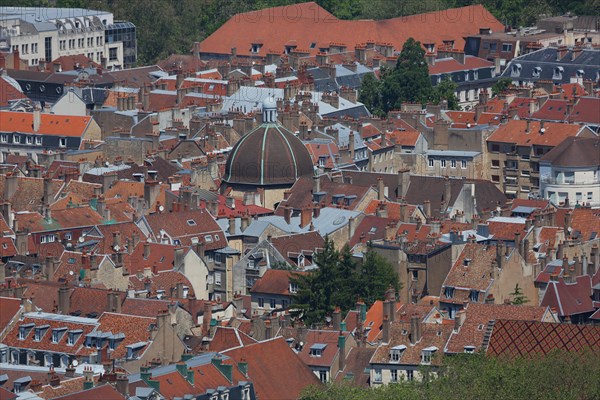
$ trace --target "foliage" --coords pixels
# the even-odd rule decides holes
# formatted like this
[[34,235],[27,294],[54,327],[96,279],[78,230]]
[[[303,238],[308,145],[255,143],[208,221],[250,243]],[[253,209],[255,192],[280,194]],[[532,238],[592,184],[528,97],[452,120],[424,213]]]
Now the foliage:
[[285,262],[278,261],[271,264],[271,269],[278,270],[283,270],[292,271],[297,269],[295,268],[286,262]]
[[529,300],[523,293],[522,289],[520,288],[518,282],[515,287],[514,292],[510,293],[509,295],[513,297],[512,304],[515,305],[521,305],[529,302]]
[[449,76],[445,76],[443,80],[439,84],[435,86],[433,90],[433,94],[432,98],[433,102],[439,104],[442,100],[446,100],[448,105],[448,109],[453,110],[458,110],[459,108],[458,99],[456,93],[458,86],[456,83],[451,80]]
[[375,115],[381,116],[383,114],[383,110],[381,108],[381,81],[377,80],[374,74],[367,74],[363,79],[361,86],[359,90],[359,95],[358,100],[362,103]]
[[397,289],[399,286],[397,277],[391,265],[371,248],[367,250],[363,263],[358,266],[354,261],[347,245],[340,251],[336,250],[331,239],[326,238],[324,249],[315,256],[315,264],[319,267],[313,272],[291,278],[292,283],[298,284],[298,290],[294,297],[294,308],[292,312],[297,317],[301,317],[307,326],[324,321],[325,317],[333,311],[335,307],[340,307],[344,313],[353,307],[357,298],[362,298],[368,306],[378,299],[383,299],[386,289],[391,286]]
[[302,400],[357,399],[397,399],[410,400],[414,399],[447,400],[513,400],[521,399],[542,400],[575,399],[588,400],[600,398],[600,355],[596,352],[587,351],[582,353],[554,352],[544,357],[509,359],[487,357],[481,354],[457,355],[445,358],[445,369],[440,378],[425,383],[407,382],[375,388],[355,388],[345,384],[336,384],[328,386],[325,390],[315,387],[307,388],[302,395]]
[[493,96],[496,96],[501,93],[507,89],[512,85],[512,81],[511,79],[506,77],[502,77],[492,86],[492,90]]

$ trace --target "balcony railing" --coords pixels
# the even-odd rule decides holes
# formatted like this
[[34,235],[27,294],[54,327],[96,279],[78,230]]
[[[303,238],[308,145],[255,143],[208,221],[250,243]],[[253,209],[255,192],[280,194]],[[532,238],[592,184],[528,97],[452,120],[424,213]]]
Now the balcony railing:
[[600,179],[583,180],[558,178],[547,176],[545,176],[540,179],[540,182],[547,184],[562,185],[600,185]]

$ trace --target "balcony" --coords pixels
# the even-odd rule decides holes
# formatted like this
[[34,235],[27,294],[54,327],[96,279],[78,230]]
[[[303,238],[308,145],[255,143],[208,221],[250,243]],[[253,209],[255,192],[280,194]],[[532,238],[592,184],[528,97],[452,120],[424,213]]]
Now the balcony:
[[514,177],[518,177],[519,173],[519,170],[515,168],[510,168],[506,167],[504,170],[504,175],[508,177],[509,176]]
[[[545,176],[540,179],[540,182],[545,184],[552,185],[572,185],[585,186],[600,185],[600,179],[579,180],[575,179],[570,179],[558,178],[547,176]],[[539,172],[538,175],[539,177]]]

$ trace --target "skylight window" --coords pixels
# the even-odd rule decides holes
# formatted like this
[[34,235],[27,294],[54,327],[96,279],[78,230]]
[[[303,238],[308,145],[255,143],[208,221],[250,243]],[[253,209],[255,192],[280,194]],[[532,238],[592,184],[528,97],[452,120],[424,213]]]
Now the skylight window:
[[195,220],[191,219],[189,220],[187,220],[187,224],[190,226],[196,226],[196,224]]

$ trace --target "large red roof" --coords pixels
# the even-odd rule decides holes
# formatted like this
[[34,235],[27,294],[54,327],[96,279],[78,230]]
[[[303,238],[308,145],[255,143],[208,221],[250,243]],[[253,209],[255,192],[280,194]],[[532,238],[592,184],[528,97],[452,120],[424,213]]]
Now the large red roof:
[[399,51],[410,36],[423,43],[432,43],[442,45],[444,40],[454,41],[454,48],[464,48],[464,37],[479,33],[479,28],[489,28],[493,31],[504,31],[504,26],[489,13],[482,5],[478,5],[382,20],[340,20],[314,2],[308,2],[288,6],[276,7],[235,15],[200,44],[202,53],[230,54],[232,48],[236,48],[238,56],[257,56],[251,50],[253,43],[263,43],[258,56],[265,56],[268,51],[283,53],[286,44],[296,44],[298,49],[306,50],[312,57],[320,50],[318,44],[331,42],[345,44],[351,52],[355,45],[370,41],[388,43]]
[[45,135],[65,136],[72,137],[81,137],[84,133],[92,119],[90,116],[69,116],[41,113],[41,119],[40,126],[37,132],[33,132],[33,113],[2,111],[0,113],[0,131],[15,132]]

